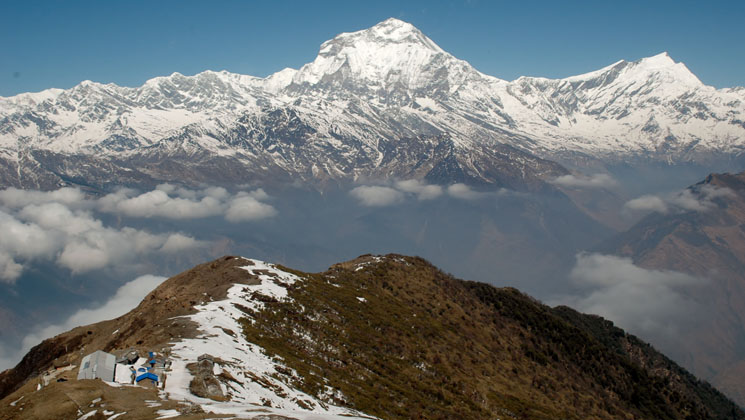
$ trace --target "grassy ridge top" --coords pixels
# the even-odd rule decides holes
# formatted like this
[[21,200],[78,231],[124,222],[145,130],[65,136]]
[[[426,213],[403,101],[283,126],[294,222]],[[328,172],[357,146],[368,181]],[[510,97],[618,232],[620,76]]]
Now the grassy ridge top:
[[384,257],[363,256],[319,274],[295,273],[305,278],[288,289],[290,300],[269,303],[260,311],[247,311],[243,321],[244,335],[293,370],[284,378],[302,390],[315,395],[334,394],[337,402],[383,418],[437,418],[626,419],[745,418],[744,413],[713,388],[701,382],[644,343],[598,317],[579,314],[568,308],[550,308],[513,289],[500,289],[485,284],[458,280],[418,258],[391,255]]

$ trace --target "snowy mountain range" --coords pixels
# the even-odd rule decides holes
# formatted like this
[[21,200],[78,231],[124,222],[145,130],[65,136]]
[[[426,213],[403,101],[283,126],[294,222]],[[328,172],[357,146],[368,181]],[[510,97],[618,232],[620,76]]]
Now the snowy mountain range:
[[50,188],[61,183],[113,182],[135,184],[169,180],[224,183],[264,181],[356,181],[362,179],[416,178],[437,182],[462,182],[494,184],[517,189],[532,188],[567,171],[553,161],[572,167],[588,161],[604,164],[641,160],[671,163],[699,162],[740,157],[745,149],[745,88],[717,89],[703,84],[683,64],[674,62],[666,53],[632,62],[621,61],[591,73],[562,79],[523,77],[509,82],[484,74],[444,51],[412,25],[392,18],[363,31],[342,34],[322,44],[317,59],[297,70],[288,68],[265,78],[209,70],[191,77],[178,74],[155,78],[136,88],[85,81],[69,90],[52,89],[0,99],[0,182],[7,186]]

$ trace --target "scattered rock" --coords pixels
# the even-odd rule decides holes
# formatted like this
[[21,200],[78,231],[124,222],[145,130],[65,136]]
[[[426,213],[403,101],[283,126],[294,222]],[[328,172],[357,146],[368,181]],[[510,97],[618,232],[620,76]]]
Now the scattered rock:
[[214,374],[214,369],[215,361],[212,355],[205,354],[198,358],[198,362],[187,365],[187,368],[194,377],[190,383],[189,388],[192,394],[200,397],[207,398],[217,401],[226,401],[230,399],[223,393],[220,381]]

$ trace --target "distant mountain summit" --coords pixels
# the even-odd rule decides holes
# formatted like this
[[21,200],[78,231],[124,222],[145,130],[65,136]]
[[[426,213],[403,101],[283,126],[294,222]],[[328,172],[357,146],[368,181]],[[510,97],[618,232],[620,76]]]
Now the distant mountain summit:
[[95,183],[99,188],[115,180],[129,185],[169,181],[227,183],[300,181],[313,184],[368,179],[415,178],[438,182],[465,182],[519,189],[539,188],[543,181],[566,173],[556,162],[574,167],[650,162],[707,164],[740,159],[745,147],[745,88],[717,89],[702,84],[682,63],[675,63],[666,53],[634,62],[621,61],[597,71],[563,79],[523,77],[511,82],[480,73],[466,62],[449,55],[412,25],[393,18],[365,30],[342,34],[322,44],[316,59],[298,70],[286,69],[265,78],[208,71],[193,76],[173,75],[150,80],[138,89],[86,81],[69,90],[52,89],[0,99],[0,182],[5,185],[52,188],[61,183]]
[[295,73],[291,83],[284,87],[291,95],[321,93],[325,95],[354,96],[395,106],[408,106],[418,97],[428,97],[446,100],[453,89],[463,84],[471,77],[480,80],[484,77],[464,61],[457,59],[443,50],[412,25],[392,18],[366,30],[341,34],[323,44],[316,59]]
[[[558,418],[649,419],[743,419],[745,413],[712,387],[698,380],[648,345],[599,317],[583,315],[565,307],[550,308],[516,290],[457,280],[417,257],[365,255],[314,274],[246,258],[226,257],[203,264],[169,279],[153,291],[134,310],[116,319],[78,328],[45,341],[32,349],[18,366],[0,374],[0,418],[92,418],[97,415],[149,418],[163,417],[202,418],[210,413],[239,418],[314,419],[507,418],[554,419]],[[101,350],[117,358],[119,378],[77,380],[83,356]],[[132,385],[127,365],[134,363],[138,373],[146,363],[157,365],[157,384],[147,379]],[[142,355],[139,365],[132,353]]]

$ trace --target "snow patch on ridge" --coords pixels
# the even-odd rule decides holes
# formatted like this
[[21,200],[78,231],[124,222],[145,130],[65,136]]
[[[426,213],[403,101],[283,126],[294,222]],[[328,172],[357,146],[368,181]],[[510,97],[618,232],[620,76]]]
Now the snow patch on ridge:
[[[210,302],[196,307],[197,313],[187,317],[199,325],[200,336],[174,343],[171,349],[172,370],[167,377],[163,396],[172,399],[188,401],[201,405],[206,412],[234,415],[243,418],[272,414],[301,419],[369,419],[373,417],[346,408],[331,405],[291,387],[276,378],[281,371],[296,373],[282,365],[281,361],[271,358],[265,354],[262,348],[245,340],[238,319],[247,316],[240,307],[256,310],[260,309],[266,304],[256,298],[271,298],[280,301],[288,299],[286,287],[303,279],[295,275],[281,270],[275,266],[261,261],[246,259],[248,265],[240,267],[255,276],[261,281],[258,285],[236,284],[229,289],[225,300]],[[222,388],[229,401],[221,402],[195,396],[189,391],[189,385],[193,377],[187,368],[188,364],[197,362],[199,356],[209,354],[215,358],[214,373],[235,379],[222,381]],[[334,395],[334,390],[327,390],[329,395]]]

